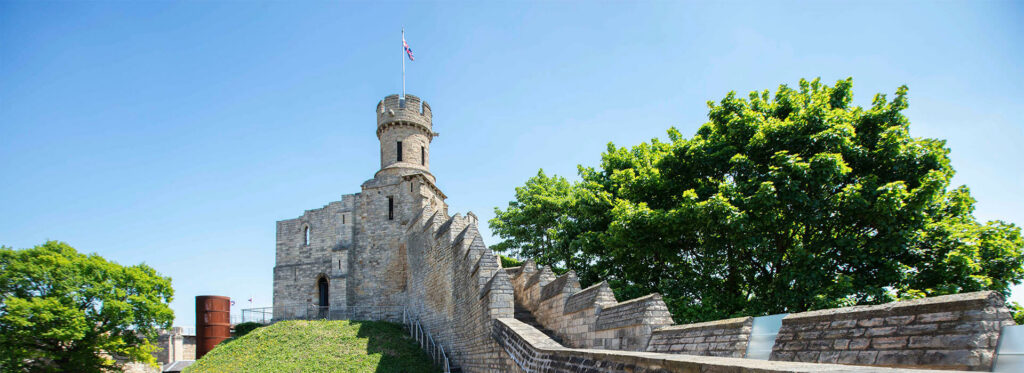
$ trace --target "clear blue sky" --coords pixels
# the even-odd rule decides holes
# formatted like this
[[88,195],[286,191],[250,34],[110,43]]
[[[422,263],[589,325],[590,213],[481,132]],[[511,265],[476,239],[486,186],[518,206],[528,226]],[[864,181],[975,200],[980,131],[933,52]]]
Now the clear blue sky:
[[[244,308],[251,293],[257,306],[270,306],[276,220],[289,219],[355,191],[379,168],[374,109],[379,98],[400,91],[401,25],[418,60],[408,65],[408,90],[432,103],[438,136],[432,144],[432,168],[453,212],[474,211],[484,222],[511,199],[514,188],[540,169],[574,177],[576,164],[595,165],[609,140],[624,146],[664,136],[671,125],[690,136],[706,119],[706,101],[721,99],[729,90],[746,93],[819,76],[828,83],[852,75],[856,102],[865,106],[876,92],[892,93],[902,83],[910,87],[912,135],[947,139],[959,184],[968,184],[977,200],[977,217],[1024,224],[1024,11],[1020,2],[730,2],[713,4],[684,2],[431,3],[149,2],[2,2],[0,11],[0,244],[24,249],[54,238],[125,264],[145,262],[174,279],[176,325],[193,325],[195,294],[228,295]],[[1024,288],[1018,287],[1014,299],[1024,302]]]

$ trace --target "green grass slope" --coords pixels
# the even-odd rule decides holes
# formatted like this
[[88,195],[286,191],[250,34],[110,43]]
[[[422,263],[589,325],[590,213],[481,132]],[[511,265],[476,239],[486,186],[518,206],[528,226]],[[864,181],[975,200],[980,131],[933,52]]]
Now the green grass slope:
[[419,348],[415,341],[404,332],[399,324],[384,322],[362,321],[282,321],[266,327],[259,328],[240,338],[221,344],[184,371],[188,373],[213,372],[394,372],[441,372],[432,363],[429,356]]

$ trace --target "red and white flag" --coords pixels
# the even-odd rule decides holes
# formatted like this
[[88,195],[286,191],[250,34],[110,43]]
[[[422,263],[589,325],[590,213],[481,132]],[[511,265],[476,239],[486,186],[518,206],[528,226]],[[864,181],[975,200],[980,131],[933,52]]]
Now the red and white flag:
[[404,29],[402,38],[403,44],[404,49],[410,61],[414,61],[414,56],[413,51],[412,51],[404,38]]

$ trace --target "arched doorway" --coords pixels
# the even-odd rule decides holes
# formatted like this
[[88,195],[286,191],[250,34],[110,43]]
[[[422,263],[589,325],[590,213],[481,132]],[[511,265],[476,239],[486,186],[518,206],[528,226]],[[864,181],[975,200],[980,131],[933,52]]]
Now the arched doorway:
[[324,277],[320,277],[317,284],[319,296],[318,309],[318,318],[326,319],[328,315],[329,305],[329,285],[327,279]]

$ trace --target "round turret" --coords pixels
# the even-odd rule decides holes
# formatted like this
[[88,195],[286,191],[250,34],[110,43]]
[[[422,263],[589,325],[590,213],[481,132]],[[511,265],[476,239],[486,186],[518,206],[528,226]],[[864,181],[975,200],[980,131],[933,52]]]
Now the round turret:
[[432,116],[431,109],[428,103],[422,101],[419,97],[412,95],[406,95],[404,101],[400,95],[388,95],[384,100],[380,101],[377,106],[377,130],[378,138],[388,127],[396,125],[408,125],[420,127],[428,135],[432,136]]
[[377,118],[377,135],[381,145],[381,169],[378,174],[406,175],[412,173],[424,173],[429,175],[429,145],[436,133],[432,129],[432,115],[430,107],[426,102],[422,102],[419,97],[407,94],[403,100],[400,95],[390,95],[378,103],[376,112]]

